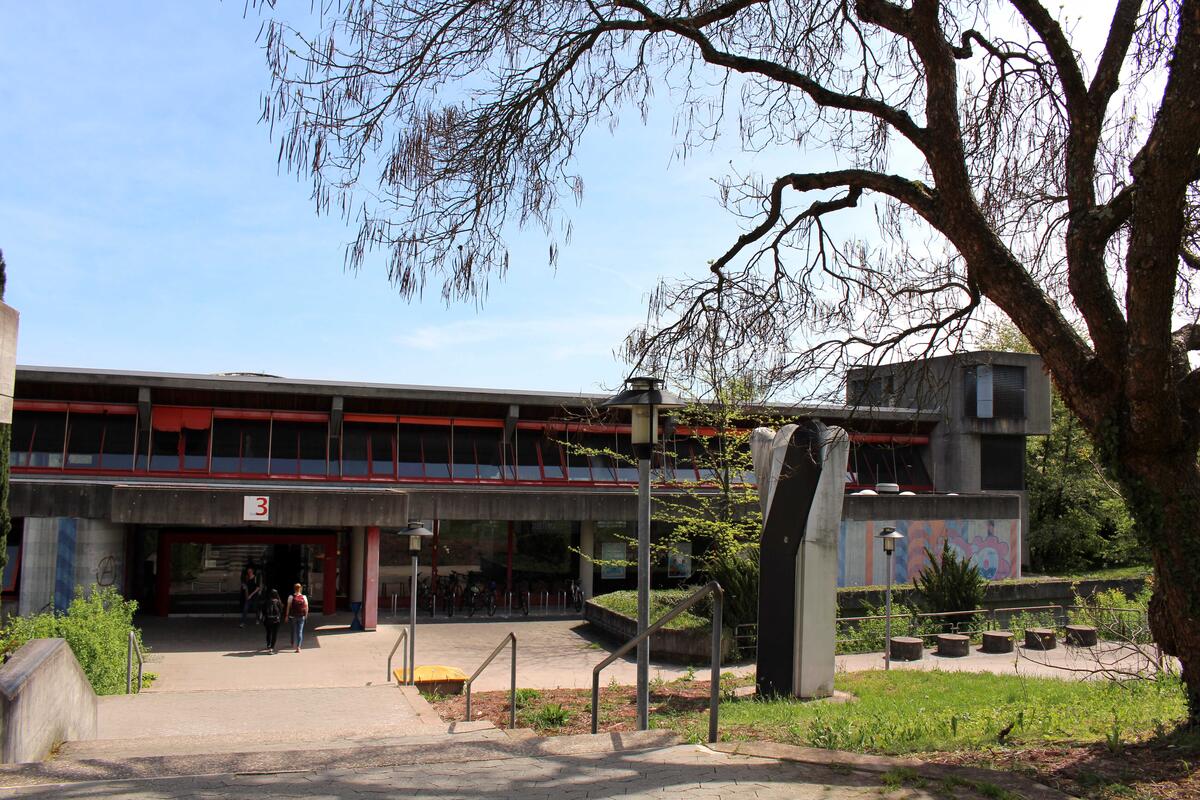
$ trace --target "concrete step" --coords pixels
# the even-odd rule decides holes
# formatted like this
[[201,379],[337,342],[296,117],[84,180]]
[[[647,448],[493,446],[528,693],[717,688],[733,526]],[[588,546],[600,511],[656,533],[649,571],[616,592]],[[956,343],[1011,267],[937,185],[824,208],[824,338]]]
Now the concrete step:
[[523,757],[547,757],[657,749],[678,744],[678,737],[666,730],[541,738],[526,730],[504,731],[492,729],[464,729],[464,722],[448,728],[464,732],[399,738],[369,742],[349,740],[339,744],[295,742],[288,749],[182,755],[78,758],[62,757],[39,763],[0,766],[0,790],[28,786],[91,783],[132,779],[207,775],[288,773],[297,771],[348,770],[394,766],[484,762]]

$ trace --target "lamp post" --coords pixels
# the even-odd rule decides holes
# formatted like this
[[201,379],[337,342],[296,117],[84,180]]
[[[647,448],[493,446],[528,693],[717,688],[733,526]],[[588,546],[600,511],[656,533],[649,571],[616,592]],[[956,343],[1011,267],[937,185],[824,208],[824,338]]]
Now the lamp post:
[[885,625],[885,670],[890,670],[891,656],[891,606],[893,577],[894,573],[893,562],[893,556],[897,542],[906,538],[893,527],[884,527],[878,537],[881,541],[886,555],[887,569],[887,582],[885,612],[886,616]]
[[[634,454],[638,460],[638,611],[637,632],[640,637],[649,626],[650,560],[650,462],[654,446],[658,438],[658,410],[664,408],[677,408],[683,405],[679,398],[664,390],[660,379],[646,376],[628,378],[624,391],[602,403],[602,407],[628,409],[631,414],[631,436]],[[648,730],[649,641],[644,639],[637,646],[637,718],[639,730]]]
[[408,661],[409,666],[408,683],[413,684],[415,676],[415,633],[417,610],[418,573],[419,555],[423,539],[432,538],[433,534],[418,521],[410,521],[402,533],[408,535],[408,545],[411,556],[412,570],[410,597],[410,617],[408,643],[409,657]]

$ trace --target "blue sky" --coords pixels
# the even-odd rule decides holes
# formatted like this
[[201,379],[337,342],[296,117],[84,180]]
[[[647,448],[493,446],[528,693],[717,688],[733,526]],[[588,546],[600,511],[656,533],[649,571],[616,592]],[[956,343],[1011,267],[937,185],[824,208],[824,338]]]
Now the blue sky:
[[587,187],[584,205],[572,213],[575,234],[555,270],[547,265],[545,240],[534,234],[511,241],[513,264],[508,281],[494,284],[484,305],[446,308],[437,295],[407,304],[388,286],[381,259],[355,276],[343,270],[343,248],[353,232],[340,220],[315,216],[306,184],[276,170],[276,147],[258,121],[260,93],[267,87],[267,71],[256,38],[260,20],[238,3],[1,3],[0,38],[0,244],[8,264],[8,302],[22,312],[19,363],[185,372],[258,371],[293,377],[584,391],[619,383],[624,367],[611,355],[626,330],[644,317],[645,297],[659,275],[700,269],[737,231],[719,212],[709,178],[722,170],[717,155],[673,163],[667,115],[643,128],[634,114],[612,135],[602,128],[589,140],[580,165]]

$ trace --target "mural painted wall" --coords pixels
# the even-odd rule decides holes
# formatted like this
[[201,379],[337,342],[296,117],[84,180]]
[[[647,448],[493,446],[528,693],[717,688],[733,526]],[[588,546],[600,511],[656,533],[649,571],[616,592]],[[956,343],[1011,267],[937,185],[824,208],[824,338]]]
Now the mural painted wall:
[[882,585],[887,582],[887,560],[877,536],[883,527],[892,526],[906,536],[898,543],[893,559],[895,583],[909,583],[928,562],[926,548],[936,557],[947,540],[960,557],[969,558],[989,580],[997,580],[1020,577],[1020,519],[956,519],[952,520],[842,520],[838,542],[838,586]]

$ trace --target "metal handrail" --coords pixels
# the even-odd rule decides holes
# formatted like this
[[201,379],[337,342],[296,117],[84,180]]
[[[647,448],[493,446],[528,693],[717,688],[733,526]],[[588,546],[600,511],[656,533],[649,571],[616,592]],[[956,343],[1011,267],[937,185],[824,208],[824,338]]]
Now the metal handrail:
[[[407,639],[408,633],[408,628],[401,628],[401,631],[388,657],[387,668],[387,682],[391,682],[393,675],[392,668],[393,658],[396,651]],[[405,647],[403,651],[402,660],[402,668],[407,679],[407,683],[411,686],[414,682],[415,676],[415,666],[409,664],[409,648]]]
[[474,681],[505,647],[511,640],[510,705],[510,730],[515,729],[516,725],[516,672],[517,642],[515,633],[510,632],[493,651],[464,683],[466,698],[466,721],[471,721],[471,715],[472,699],[471,688]]
[[641,642],[664,627],[668,622],[709,595],[713,595],[711,670],[710,687],[709,743],[717,741],[720,688],[721,648],[724,592],[718,581],[711,581],[674,606],[643,632],[627,642],[594,667],[592,681],[591,732],[595,735],[598,731],[599,683],[600,672],[617,659],[631,651]]
[[143,683],[144,657],[140,645],[137,640],[136,633],[132,630],[128,632],[126,694],[132,693],[132,666],[135,654],[138,662],[137,681],[137,692],[140,693]]

